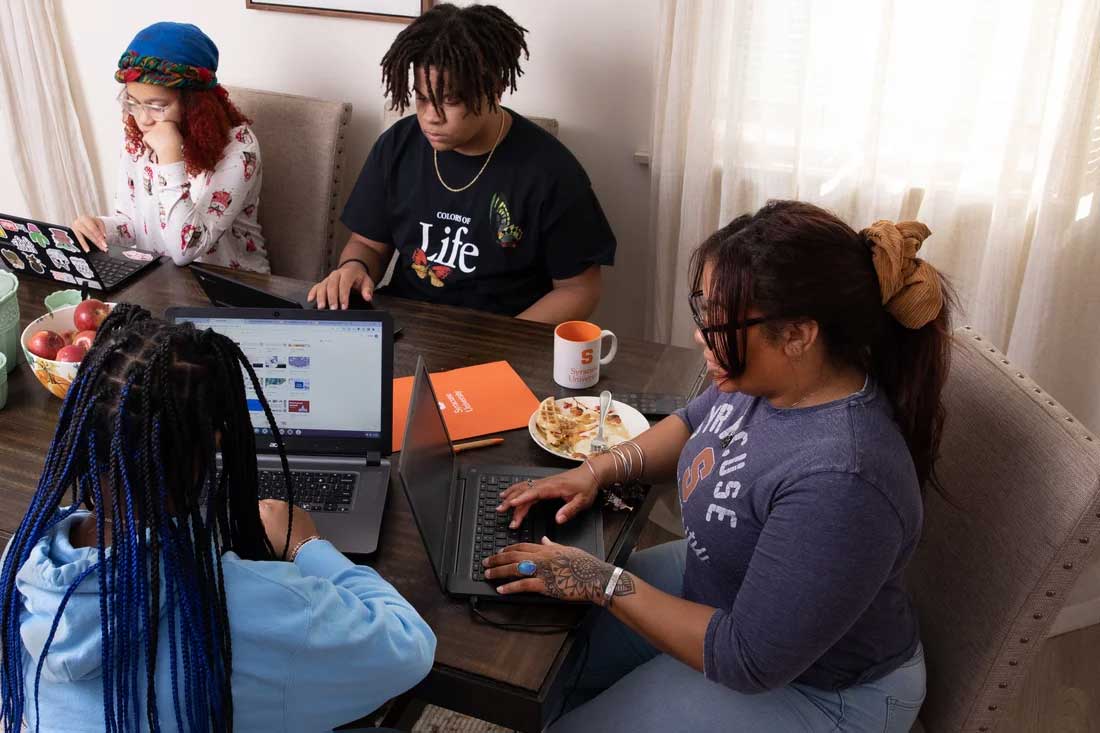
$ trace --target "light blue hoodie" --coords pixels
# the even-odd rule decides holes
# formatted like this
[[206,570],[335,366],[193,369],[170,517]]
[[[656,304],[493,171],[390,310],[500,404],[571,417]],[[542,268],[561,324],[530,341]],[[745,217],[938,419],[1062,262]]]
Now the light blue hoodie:
[[[244,560],[230,551],[222,557],[232,644],[234,729],[243,733],[285,731],[294,733],[324,731],[362,717],[423,679],[432,667],[436,637],[414,608],[372,568],[353,564],[325,540],[304,544],[294,563]],[[95,572],[81,584],[68,603],[45,661],[39,693],[42,732],[101,733],[104,729],[98,581]],[[24,649],[26,719],[32,732],[35,728],[34,677],[41,652],[59,604],[69,586],[99,556],[96,548],[74,548],[68,539],[73,524],[88,515],[80,511],[42,538],[17,574],[17,588],[23,596],[21,631]],[[166,614],[162,592],[156,688],[162,731],[177,731],[172,703]],[[144,701],[137,701],[140,716],[144,720]]]

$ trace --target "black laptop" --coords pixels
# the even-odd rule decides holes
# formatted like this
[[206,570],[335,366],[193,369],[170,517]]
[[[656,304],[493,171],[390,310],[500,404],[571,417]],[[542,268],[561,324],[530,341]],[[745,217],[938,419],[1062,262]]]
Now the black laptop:
[[[298,309],[316,309],[315,303],[305,300],[298,300],[278,295],[257,287],[245,283],[219,271],[221,268],[192,264],[188,269],[205,294],[212,305],[221,307]],[[370,310],[374,308],[372,303],[362,298],[361,294],[353,290],[349,298],[349,310]],[[394,323],[394,336],[401,332],[401,326]]]
[[[294,481],[294,502],[310,512],[322,536],[346,554],[369,554],[376,550],[390,473],[389,453],[392,445],[392,397],[393,333],[389,315],[379,311],[307,311],[300,309],[169,308],[165,317],[174,322],[192,321],[199,329],[211,328],[238,343],[256,373],[283,440]],[[257,440],[261,498],[286,498],[285,483],[276,444],[259,400],[246,376],[248,405]]]
[[547,600],[534,594],[498,595],[494,585],[485,580],[481,561],[508,545],[520,542],[539,542],[544,535],[559,543],[581,548],[599,558],[605,558],[602,515],[598,509],[585,511],[564,525],[557,525],[553,518],[558,508],[553,502],[541,502],[533,507],[518,529],[509,529],[510,513],[496,513],[495,508],[500,502],[499,492],[516,482],[556,474],[561,469],[508,465],[485,465],[463,466],[457,462],[447,428],[424,362],[420,357],[416,367],[398,473],[437,578],[445,593],[460,596],[480,596],[515,601]]
[[85,286],[89,289],[108,292],[119,289],[145,270],[158,264],[161,258],[157,253],[134,248],[110,247],[108,252],[97,251],[83,252],[75,233],[71,228],[7,214],[0,214],[0,257],[7,268],[17,274],[28,274],[72,285]]

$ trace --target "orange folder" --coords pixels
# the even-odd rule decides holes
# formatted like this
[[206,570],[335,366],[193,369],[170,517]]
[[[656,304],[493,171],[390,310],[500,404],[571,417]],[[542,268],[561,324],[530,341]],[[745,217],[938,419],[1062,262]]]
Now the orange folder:
[[[498,361],[443,372],[433,373],[430,377],[452,440],[459,440],[528,426],[531,414],[538,408],[539,401],[507,361]],[[399,451],[402,447],[413,380],[412,376],[393,379],[393,451]]]

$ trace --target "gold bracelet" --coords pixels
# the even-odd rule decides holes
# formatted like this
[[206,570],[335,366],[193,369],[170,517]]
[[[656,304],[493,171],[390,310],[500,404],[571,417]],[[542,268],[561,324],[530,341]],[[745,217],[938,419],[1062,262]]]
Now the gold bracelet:
[[305,538],[295,545],[288,558],[288,561],[293,562],[295,561],[297,555],[302,547],[309,542],[322,539],[319,535],[312,535],[306,538]]

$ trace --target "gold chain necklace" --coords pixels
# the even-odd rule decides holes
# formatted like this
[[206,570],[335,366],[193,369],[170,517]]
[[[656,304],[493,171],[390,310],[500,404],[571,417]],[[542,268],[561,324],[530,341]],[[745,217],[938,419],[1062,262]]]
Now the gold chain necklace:
[[433,149],[433,155],[435,170],[439,182],[449,191],[455,193],[465,191],[475,184],[486,169],[503,135],[505,118],[505,114],[502,108],[500,124],[497,137],[491,149],[485,162],[479,171],[469,183],[460,188],[454,188],[448,185],[443,179],[440,170],[438,160],[438,151]]

